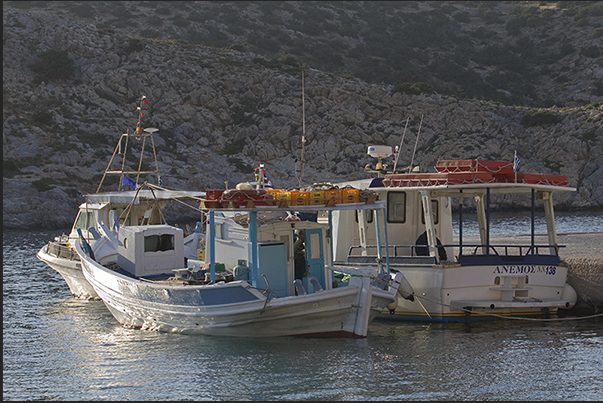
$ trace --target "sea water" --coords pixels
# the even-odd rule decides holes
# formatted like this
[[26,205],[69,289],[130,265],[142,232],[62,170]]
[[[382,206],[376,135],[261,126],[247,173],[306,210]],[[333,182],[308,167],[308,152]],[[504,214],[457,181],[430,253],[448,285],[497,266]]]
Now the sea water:
[[[242,338],[170,334],[126,328],[117,323],[101,301],[84,301],[73,298],[61,276],[35,257],[38,248],[63,231],[5,232],[3,236],[3,400],[234,400],[257,401],[316,400],[476,400],[489,401],[512,400],[603,400],[603,317],[560,317],[550,321],[501,321],[471,324],[426,324],[377,320],[369,325],[368,337],[362,339]],[[573,226],[573,232],[589,231],[591,226]]]
[[[555,212],[555,226],[557,233],[574,232],[603,232],[603,211],[597,212],[582,211],[580,212]],[[492,234],[531,234],[532,219],[530,211],[522,211],[520,212],[495,212],[490,214],[490,230]],[[463,212],[463,234],[468,235],[480,234],[477,223],[477,217],[475,212],[471,213]],[[547,233],[547,228],[545,218],[542,211],[534,213],[534,233]],[[458,213],[453,213],[453,233],[458,236],[459,230],[459,217]]]

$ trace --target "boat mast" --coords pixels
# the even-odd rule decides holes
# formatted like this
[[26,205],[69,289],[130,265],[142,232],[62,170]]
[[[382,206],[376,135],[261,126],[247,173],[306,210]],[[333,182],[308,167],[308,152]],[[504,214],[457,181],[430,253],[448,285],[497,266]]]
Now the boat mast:
[[[143,107],[146,103],[146,96],[143,95],[140,100],[140,104],[137,108],[138,114],[138,120],[134,136],[138,140],[142,139],[143,143],[141,149],[138,167],[137,171],[125,171],[125,164],[129,138],[130,137],[129,130],[126,133],[122,134],[106,168],[96,191],[98,194],[107,174],[120,174],[118,189],[120,192],[123,186],[124,176],[127,174],[136,174],[136,188],[138,185],[140,174],[151,173],[155,173],[157,176],[158,185],[162,186],[158,165],[155,147],[153,137],[153,133],[159,130],[155,128],[150,128],[144,129],[145,134],[141,132],[141,122],[144,115]],[[155,171],[142,171],[142,161],[147,137],[150,137],[155,165]],[[116,155],[122,154],[121,170],[110,170],[111,165]],[[122,151],[122,140],[124,143]]]
[[306,141],[305,132],[305,109],[304,86],[304,73],[302,69],[302,136],[301,143],[302,146],[300,162],[300,169],[299,186],[301,189],[302,185],[303,172],[305,160],[305,145]]

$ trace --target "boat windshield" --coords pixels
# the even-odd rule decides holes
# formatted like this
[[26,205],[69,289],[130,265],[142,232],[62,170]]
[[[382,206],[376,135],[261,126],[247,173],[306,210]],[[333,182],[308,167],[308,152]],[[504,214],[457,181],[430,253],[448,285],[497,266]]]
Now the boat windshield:
[[94,217],[94,213],[91,211],[85,212],[87,211],[80,211],[77,216],[74,225],[73,230],[75,231],[78,229],[87,230],[91,227],[96,225],[96,221]]

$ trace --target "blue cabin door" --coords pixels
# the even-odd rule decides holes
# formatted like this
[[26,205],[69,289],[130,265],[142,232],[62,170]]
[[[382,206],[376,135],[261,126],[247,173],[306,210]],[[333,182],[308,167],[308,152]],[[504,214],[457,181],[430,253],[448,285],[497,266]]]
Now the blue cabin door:
[[326,288],[325,279],[325,261],[323,243],[323,233],[322,229],[307,229],[305,235],[305,246],[306,262],[310,269],[311,276],[316,277],[318,281],[324,289]]
[[257,283],[259,288],[265,288],[266,284],[262,274],[266,275],[271,290],[279,297],[285,297],[289,295],[289,281],[290,283],[287,261],[287,253],[286,244],[282,242],[270,242],[268,243],[258,243],[258,276]]

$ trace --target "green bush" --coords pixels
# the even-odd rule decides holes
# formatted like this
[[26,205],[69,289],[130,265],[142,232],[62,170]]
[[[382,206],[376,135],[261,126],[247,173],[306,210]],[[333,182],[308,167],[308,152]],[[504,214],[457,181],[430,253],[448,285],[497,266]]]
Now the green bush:
[[561,118],[556,114],[550,111],[537,111],[526,114],[522,117],[521,124],[525,127],[529,127],[540,126],[548,124],[555,124],[561,122]]
[[433,93],[433,88],[430,84],[423,82],[416,83],[404,82],[405,83],[396,84],[393,89],[393,93],[397,92],[409,94],[414,95],[418,95],[422,93]]
[[39,61],[30,65],[31,70],[37,74],[41,80],[50,81],[56,81],[68,79],[72,77],[75,71],[75,67],[73,61],[68,57],[68,53],[65,51],[60,51],[52,49],[38,55]]
[[20,171],[20,165],[14,160],[3,160],[3,177],[6,178],[11,178],[18,174]]
[[53,121],[53,114],[47,111],[38,111],[33,114],[32,118],[32,122],[40,126],[45,126],[50,125]]
[[278,62],[295,67],[299,67],[300,63],[297,57],[290,54],[285,54],[277,59]]
[[242,44],[238,43],[233,43],[228,46],[228,49],[237,51],[241,52],[245,52],[246,51],[246,47]]
[[43,192],[44,192],[51,189],[50,183],[54,183],[54,180],[50,178],[42,178],[40,179],[32,182],[32,184],[38,191]]
[[596,58],[600,56],[601,55],[601,51],[600,47],[596,46],[587,46],[589,47],[585,47],[581,48],[581,54],[586,57],[591,58]]

